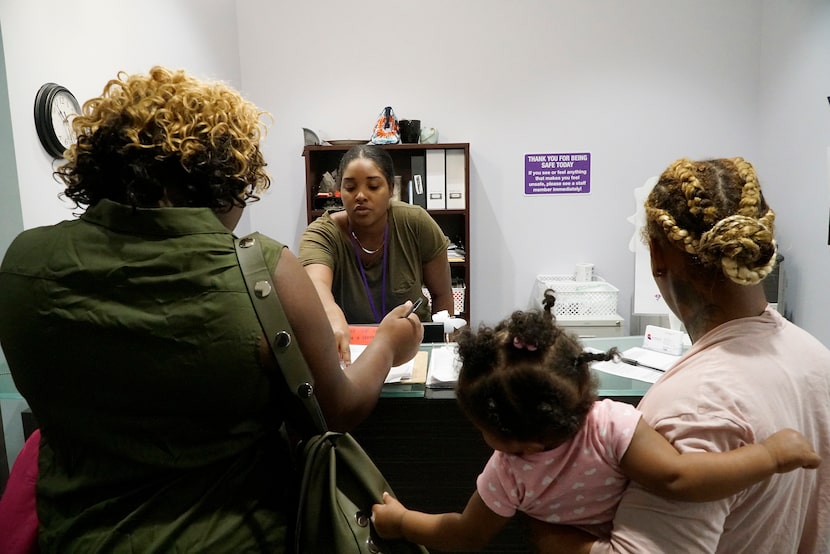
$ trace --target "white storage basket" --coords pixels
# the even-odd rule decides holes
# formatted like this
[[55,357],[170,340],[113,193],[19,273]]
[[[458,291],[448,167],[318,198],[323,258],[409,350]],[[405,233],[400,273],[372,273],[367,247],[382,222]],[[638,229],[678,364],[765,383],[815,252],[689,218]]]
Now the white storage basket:
[[[457,285],[452,287],[452,291],[455,313],[449,315],[459,315],[464,313],[466,288],[464,284],[460,286]],[[431,296],[427,288],[423,286],[422,291],[427,300],[431,303]]]
[[617,316],[618,289],[596,275],[592,281],[575,281],[573,275],[537,275],[531,300],[531,308],[541,308],[545,289],[552,289],[556,298],[554,306],[554,315],[558,318],[600,316]]

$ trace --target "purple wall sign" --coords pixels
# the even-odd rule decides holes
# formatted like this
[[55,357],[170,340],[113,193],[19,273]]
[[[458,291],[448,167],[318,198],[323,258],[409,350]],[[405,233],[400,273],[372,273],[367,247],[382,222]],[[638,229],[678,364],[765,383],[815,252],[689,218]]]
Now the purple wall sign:
[[553,194],[583,194],[590,193],[590,169],[591,153],[562,153],[558,154],[525,154],[525,195]]

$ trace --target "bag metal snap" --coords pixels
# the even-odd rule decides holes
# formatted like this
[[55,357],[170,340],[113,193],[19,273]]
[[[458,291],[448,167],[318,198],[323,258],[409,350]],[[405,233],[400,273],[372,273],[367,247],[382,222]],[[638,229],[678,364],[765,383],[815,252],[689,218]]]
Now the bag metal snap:
[[248,248],[254,245],[256,241],[255,240],[254,238],[250,237],[245,237],[240,240],[239,245],[240,247],[244,248]]
[[297,387],[297,395],[302,398],[310,398],[313,394],[313,390],[314,390],[313,386],[309,383],[303,383]]
[[272,289],[271,284],[266,280],[261,281],[257,281],[254,286],[254,291],[258,298],[263,298],[267,297],[270,293]]
[[356,522],[359,527],[365,527],[369,526],[370,518],[367,513],[360,511],[356,512],[354,517]]
[[280,331],[275,335],[274,342],[275,347],[285,350],[291,343],[291,334],[284,330]]
[[382,554],[382,550],[379,546],[375,544],[371,537],[367,539],[367,544],[366,542],[368,552],[372,553],[373,554]]

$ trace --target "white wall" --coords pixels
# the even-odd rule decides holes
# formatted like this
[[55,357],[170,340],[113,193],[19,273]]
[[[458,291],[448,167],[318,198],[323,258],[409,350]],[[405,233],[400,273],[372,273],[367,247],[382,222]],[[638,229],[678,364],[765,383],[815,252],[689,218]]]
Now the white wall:
[[782,267],[787,278],[786,310],[796,322],[814,334],[826,345],[830,344],[830,296],[827,292],[827,277],[830,273],[830,248],[828,244],[828,214],[830,208],[830,87],[830,3],[826,0],[764,0],[762,36],[760,119],[761,155],[758,161],[768,199],[777,212],[777,234],[780,250],[785,257]]
[[[15,164],[13,139],[10,122],[10,114],[2,37],[2,23],[0,20],[0,251],[4,251],[13,239],[23,227]],[[0,425],[4,429],[20,429],[20,413],[23,408],[23,401],[12,400],[0,401],[0,407],[3,416],[0,420]],[[7,374],[9,370],[2,352],[0,350],[0,375]],[[15,454],[5,460],[0,460],[0,468],[6,469],[11,466],[5,462],[14,460]],[[20,445],[22,438],[15,432],[15,442]],[[8,453],[5,449],[0,444],[0,453]],[[2,378],[7,380],[8,376]]]
[[201,77],[228,81],[238,87],[240,81],[235,0],[149,0],[117,3],[104,0],[39,0],[35,2],[0,0],[0,20],[5,48],[7,76],[24,227],[29,228],[72,218],[72,204],[56,198],[62,187],[51,176],[51,158],[42,148],[37,138],[33,118],[33,105],[36,92],[43,83],[52,81],[66,86],[82,102],[100,93],[105,83],[119,71],[142,72],[157,64],[175,68],[184,68]]
[[[4,252],[10,243],[23,227],[19,191],[16,185],[17,179],[14,144],[10,122],[11,117],[8,99],[8,90],[3,51],[2,32],[2,25],[0,20],[0,252]],[[2,353],[0,353],[0,360],[2,360]]]
[[[6,79],[0,79],[0,131],[1,159],[0,182],[2,251],[6,249],[9,226],[14,225],[20,230],[72,218],[71,204],[60,201],[56,195],[63,189],[51,177],[51,159],[40,146],[34,126],[33,109],[35,94],[43,83],[53,81],[68,87],[81,102],[100,93],[104,84],[120,70],[131,72],[145,71],[156,64],[185,69],[200,77],[227,81],[239,88],[240,79],[235,0],[150,0],[114,3],[106,0],[39,1],[0,0],[0,23],[5,59]],[[3,423],[10,466],[23,443],[19,412],[26,407],[23,401],[2,401]],[[8,87],[8,113],[5,107],[6,83]]]
[[[620,289],[619,312],[629,321],[633,286],[634,257],[627,248],[634,229],[625,219],[635,211],[633,191],[679,156],[698,158],[742,155],[751,160],[758,159],[759,61],[761,53],[761,5],[759,0],[584,0],[525,0],[517,3],[498,0],[424,0],[403,3],[380,0],[292,2],[249,0],[238,3],[242,81],[256,102],[273,113],[275,121],[265,147],[274,181],[270,197],[252,210],[253,226],[295,247],[304,222],[302,126],[321,130],[327,139],[369,138],[378,111],[391,104],[399,118],[420,118],[423,125],[437,127],[441,141],[471,142],[472,276],[472,320],[494,321],[527,304],[536,274],[570,273],[577,262],[594,262],[598,273]],[[523,162],[525,153],[586,152],[592,153],[591,196],[524,197]]]

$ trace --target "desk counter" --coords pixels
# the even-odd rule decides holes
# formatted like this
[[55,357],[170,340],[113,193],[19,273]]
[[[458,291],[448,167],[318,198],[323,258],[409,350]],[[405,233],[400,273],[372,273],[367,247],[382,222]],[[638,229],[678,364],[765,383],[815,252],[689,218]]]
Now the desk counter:
[[6,361],[0,358],[0,399],[19,399],[21,397],[15,386]]
[[[642,396],[648,388],[649,383],[598,372],[597,376],[599,381],[599,395],[603,397],[625,397],[637,398]],[[422,384],[388,384],[383,387],[382,397],[393,398],[407,397],[412,398],[436,398],[445,397],[447,391],[433,390],[429,389]],[[617,337],[615,338],[588,338],[580,340],[584,345],[603,350],[607,350],[615,346],[621,350],[640,345],[643,337]],[[0,399],[23,399],[14,384],[8,366],[4,360],[0,359]],[[434,346],[443,346],[445,343],[429,343],[421,346],[421,350],[429,353]]]
[[[475,488],[476,479],[492,453],[477,430],[459,410],[452,390],[427,389],[422,385],[386,385],[374,412],[353,433],[386,477],[398,498],[410,508],[431,513],[462,511]],[[636,404],[649,387],[650,383],[597,372],[599,397]],[[532,552],[519,521],[514,519],[484,552],[490,553]],[[616,346],[621,351],[642,344],[642,337],[581,338],[583,346],[606,350]],[[423,345],[428,351],[433,345]]]
[[[598,382],[598,395],[603,398],[612,398],[636,404],[649,387],[650,383],[633,379],[600,372],[595,372]],[[422,384],[388,384],[383,387],[381,398],[428,398],[439,399],[454,398],[453,391],[444,389],[431,389]],[[617,347],[621,351],[636,346],[641,346],[643,340],[641,336],[585,338],[579,340],[583,345],[601,350],[608,350],[613,347]],[[421,346],[421,350],[431,353],[433,347],[441,347],[446,343],[429,343]]]

